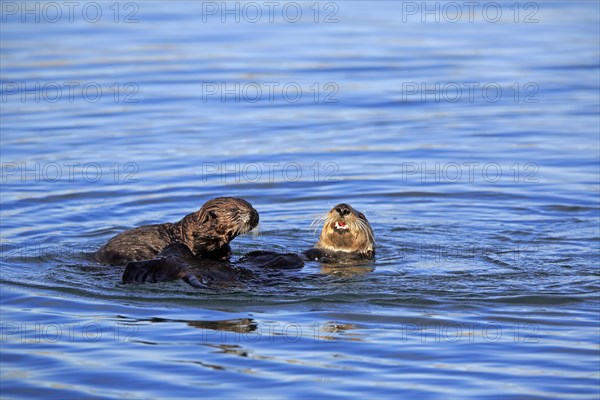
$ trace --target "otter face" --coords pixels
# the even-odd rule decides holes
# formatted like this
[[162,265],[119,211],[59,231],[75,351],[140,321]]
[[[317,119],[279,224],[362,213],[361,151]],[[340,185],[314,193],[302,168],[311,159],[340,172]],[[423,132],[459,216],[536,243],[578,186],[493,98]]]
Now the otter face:
[[194,213],[194,226],[193,231],[195,253],[199,252],[214,251],[226,245],[238,235],[249,232],[257,226],[259,221],[259,214],[248,201],[239,198],[227,197],[221,197],[207,201],[197,213]]
[[339,252],[355,253],[372,258],[374,254],[375,242],[372,229],[364,214],[352,208],[350,205],[342,203],[337,205],[331,210],[327,214],[319,240],[315,247],[323,250]]

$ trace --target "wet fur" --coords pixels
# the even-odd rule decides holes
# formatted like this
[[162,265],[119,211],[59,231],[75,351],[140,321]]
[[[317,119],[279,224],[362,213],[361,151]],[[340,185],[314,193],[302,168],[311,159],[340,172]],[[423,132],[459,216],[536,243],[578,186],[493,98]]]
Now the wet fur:
[[195,256],[186,245],[178,243],[167,246],[156,259],[129,262],[126,266],[122,279],[122,283],[153,283],[181,279],[193,286],[205,289],[216,282],[234,282],[249,278],[250,274],[242,269],[235,268],[226,261],[218,261]]
[[185,245],[194,255],[209,259],[226,260],[230,257],[231,250],[228,243],[238,235],[250,231],[258,224],[259,218],[258,213],[249,202],[242,199],[229,197],[223,197],[210,200],[204,204],[200,210],[187,215],[181,220],[177,222],[143,226],[129,230],[115,236],[99,249],[95,257],[101,262],[114,265],[121,265],[133,261],[147,260],[155,258],[169,245],[179,243]]
[[[254,251],[244,255],[235,265],[227,260],[217,260],[208,258],[201,254],[194,254],[185,244],[177,243],[168,246],[159,253],[158,257],[144,261],[134,261],[127,264],[122,279],[123,283],[138,283],[170,281],[180,279],[195,287],[204,288],[234,284],[241,281],[256,280],[262,283],[270,281],[280,270],[299,269],[305,265],[302,256],[291,253],[280,253],[265,251]],[[374,259],[375,243],[372,229],[364,215],[346,204],[338,204],[324,217],[324,225],[319,240],[312,249],[307,250],[302,254],[309,260],[317,260],[325,263],[342,262]],[[342,220],[348,229],[339,230],[335,225]]]
[[122,279],[122,283],[150,283],[168,281],[180,279],[197,288],[211,288],[217,286],[231,285],[237,282],[255,279],[265,281],[271,271],[283,269],[297,269],[302,268],[304,264],[302,258],[296,254],[288,253],[284,254],[264,251],[256,251],[249,253],[240,259],[238,264],[234,264],[227,261],[218,261],[196,256],[183,244],[173,244],[164,249],[157,258],[150,260],[129,262],[126,266]]
[[[349,205],[343,203],[337,205],[330,210],[324,218],[324,224],[318,241],[314,247],[304,252],[304,255],[310,260],[317,260],[323,262],[338,262],[358,260],[369,260],[374,258],[375,254],[375,241],[372,229],[364,214],[356,210]],[[341,222],[346,225],[347,229],[340,229],[335,225]]]

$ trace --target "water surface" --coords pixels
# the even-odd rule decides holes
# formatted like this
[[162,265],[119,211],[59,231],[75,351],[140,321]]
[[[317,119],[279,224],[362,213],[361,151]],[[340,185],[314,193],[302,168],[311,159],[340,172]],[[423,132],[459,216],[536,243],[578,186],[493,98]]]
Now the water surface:
[[[302,18],[275,12],[271,23],[266,6],[258,2],[263,18],[251,23],[254,14],[225,15],[217,2],[121,2],[115,23],[114,2],[97,2],[103,13],[98,22],[91,13],[52,21],[54,13],[24,20],[3,4],[1,45],[2,269],[2,395],[7,398],[250,398],[363,397],[476,398],[598,398],[599,119],[598,4],[591,1],[518,3],[520,11],[515,22],[514,3],[499,3],[503,18],[494,23],[492,14],[475,13],[472,23],[466,13],[454,24],[449,9],[423,21],[419,2],[302,2]],[[253,249],[301,251],[318,240],[311,222],[342,201],[364,212],[374,228],[378,246],[376,262],[357,269],[333,269],[311,262],[285,280],[268,286],[249,284],[213,291],[193,289],[182,282],[141,285],[119,284],[122,270],[90,262],[85,256],[121,230],[144,224],[178,220],[215,196],[242,196],[261,212],[260,234],[240,237],[233,242],[235,258]]]

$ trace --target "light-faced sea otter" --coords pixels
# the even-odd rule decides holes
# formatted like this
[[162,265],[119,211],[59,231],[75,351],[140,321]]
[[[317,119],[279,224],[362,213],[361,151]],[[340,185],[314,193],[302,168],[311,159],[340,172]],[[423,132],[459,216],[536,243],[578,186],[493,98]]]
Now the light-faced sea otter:
[[331,209],[325,217],[323,227],[318,241],[314,247],[304,252],[304,255],[310,260],[317,260],[323,262],[340,262],[356,260],[369,260],[374,258],[375,252],[375,241],[372,229],[364,214],[356,210],[349,205],[343,203],[337,205]]
[[177,223],[167,223],[143,226],[120,233],[111,239],[97,251],[96,257],[100,262],[116,265],[122,265],[131,261],[148,260],[154,258],[169,245],[179,243],[184,245],[196,256],[209,259],[224,260],[228,259],[231,251],[228,243],[238,235],[248,232],[257,226],[259,219],[259,214],[248,201],[239,198],[227,197],[219,197],[207,201],[200,210],[187,215]]
[[133,283],[158,282],[182,279],[190,285],[202,288],[254,279],[266,282],[280,270],[302,268],[305,260],[316,260],[328,263],[337,262],[341,263],[356,262],[374,259],[375,245],[373,232],[365,216],[347,204],[338,204],[325,217],[325,222],[319,240],[314,247],[304,252],[302,256],[291,253],[279,253],[267,251],[253,251],[240,258],[237,263],[207,259],[202,256],[195,255],[188,247],[180,243],[168,246],[154,259],[143,261],[136,261],[128,263],[122,278],[123,283]]

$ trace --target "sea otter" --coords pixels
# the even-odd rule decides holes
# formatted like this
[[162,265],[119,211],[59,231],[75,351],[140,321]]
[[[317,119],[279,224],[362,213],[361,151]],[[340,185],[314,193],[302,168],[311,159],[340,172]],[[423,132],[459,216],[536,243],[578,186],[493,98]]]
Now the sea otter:
[[317,260],[323,262],[340,262],[373,259],[375,254],[375,243],[373,231],[369,223],[364,214],[356,210],[349,205],[343,203],[337,205],[331,209],[325,217],[324,225],[318,241],[314,247],[304,252],[304,255],[310,260]]
[[225,260],[229,258],[231,251],[228,243],[238,235],[248,232],[257,226],[259,219],[259,214],[248,201],[239,198],[227,197],[219,197],[207,201],[200,210],[187,215],[178,222],[143,226],[120,233],[111,239],[97,251],[96,257],[100,262],[116,265],[120,265],[135,261],[152,259],[171,244],[181,243],[196,256],[208,259]]
[[324,225],[319,240],[314,247],[304,252],[302,256],[292,253],[279,253],[267,251],[254,251],[245,255],[235,264],[225,261],[212,260],[193,254],[188,247],[180,243],[167,246],[156,259],[128,263],[122,278],[123,283],[159,282],[180,279],[195,287],[208,288],[212,286],[257,279],[264,282],[282,269],[302,269],[305,260],[316,260],[327,263],[337,262],[344,263],[373,259],[375,251],[374,235],[369,223],[364,215],[346,204],[338,204],[326,215]]

